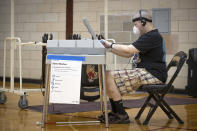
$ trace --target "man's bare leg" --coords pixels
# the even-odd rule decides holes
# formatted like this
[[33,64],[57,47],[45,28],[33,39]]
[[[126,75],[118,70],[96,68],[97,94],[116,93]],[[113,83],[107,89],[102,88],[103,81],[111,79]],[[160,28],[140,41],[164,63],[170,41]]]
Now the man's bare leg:
[[[112,110],[113,113],[109,114],[110,118],[109,116],[109,123],[114,124],[125,124],[130,123],[129,117],[125,110],[123,106],[122,97],[120,92],[114,80],[114,72],[110,71],[107,71],[106,74],[106,84],[107,94],[109,98],[111,104]],[[114,113],[116,114],[113,114]]]
[[122,98],[122,97],[119,90],[116,85],[114,79],[114,73],[111,71],[107,71],[106,74],[106,88],[107,86],[106,90],[107,88],[107,93],[108,97],[114,100],[115,101],[121,100]]

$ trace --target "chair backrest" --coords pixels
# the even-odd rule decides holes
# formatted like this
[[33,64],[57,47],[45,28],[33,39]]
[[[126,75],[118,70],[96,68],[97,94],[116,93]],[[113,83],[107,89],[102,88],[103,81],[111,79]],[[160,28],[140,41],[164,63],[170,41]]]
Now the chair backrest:
[[186,52],[185,54],[183,51],[179,51],[181,52],[176,53],[170,62],[167,67],[167,70],[168,72],[171,67],[176,67],[176,69],[172,77],[168,83],[168,86],[166,86],[170,88],[172,85],[177,76],[181,69],[187,58]]

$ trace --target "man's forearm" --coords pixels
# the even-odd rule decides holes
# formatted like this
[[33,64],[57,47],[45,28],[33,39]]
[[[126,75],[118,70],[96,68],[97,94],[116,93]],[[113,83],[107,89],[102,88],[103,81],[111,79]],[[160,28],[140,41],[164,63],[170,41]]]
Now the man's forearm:
[[138,50],[135,50],[137,49],[132,46],[134,45],[123,45],[113,44],[112,48],[111,49],[112,52],[120,56],[127,57],[127,58],[132,56],[134,53],[138,53]]
[[132,56],[131,54],[127,54],[116,50],[115,49],[111,49],[111,52],[119,56],[123,57],[128,58]]

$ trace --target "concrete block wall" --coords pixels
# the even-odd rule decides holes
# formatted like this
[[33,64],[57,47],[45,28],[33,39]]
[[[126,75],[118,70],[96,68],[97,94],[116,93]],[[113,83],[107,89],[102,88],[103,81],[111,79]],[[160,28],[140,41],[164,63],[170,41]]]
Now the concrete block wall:
[[83,20],[82,22],[83,17],[86,17],[88,19],[89,23],[93,28],[93,29],[96,34],[100,33],[100,15],[103,14],[104,9],[104,5],[103,0],[74,0],[73,17],[73,33],[79,33],[84,38],[91,38],[91,36],[87,31],[87,30],[83,24]]
[[[139,9],[146,9],[150,11],[153,8],[171,8],[171,33],[167,36],[170,42],[167,49],[172,51],[168,51],[167,58],[167,64],[170,61],[174,53],[181,50],[187,53],[190,48],[197,48],[197,36],[196,38],[197,32],[197,0],[109,0],[108,4],[109,8],[109,21],[115,21],[114,25],[109,23],[109,34],[110,38],[116,39],[120,43],[128,44],[130,42],[136,39],[132,37],[132,31],[124,29],[129,27],[128,24],[122,27],[124,22],[120,25],[120,19],[114,20],[117,18],[122,18],[123,16],[127,16],[135,14]],[[86,1],[78,0],[74,0],[74,14],[75,18],[79,18],[85,16],[90,20],[90,23],[95,31],[98,33],[102,32],[104,30],[104,26],[102,22],[102,16],[104,12],[104,0],[84,0]],[[175,82],[175,88],[180,89],[184,89],[187,84],[187,71],[188,69],[187,64],[185,64]],[[86,29],[81,25],[80,26],[78,21],[74,19],[74,31],[82,34],[82,37],[90,37],[90,36]],[[117,58],[119,63],[117,68],[124,68],[127,60],[123,59],[122,61],[118,56]],[[112,60],[114,56],[110,54],[109,57],[111,63],[115,62]],[[91,11],[94,15],[90,16],[88,15]],[[124,39],[127,33],[128,38]],[[92,17],[96,17],[96,19],[90,18]],[[171,71],[169,76],[172,75]],[[173,40],[174,37],[177,40]],[[124,33],[123,28],[125,31]],[[172,44],[172,46],[169,45]],[[174,48],[172,49],[169,48]]]
[[[52,33],[54,39],[65,39],[66,11],[66,0],[16,0],[15,3],[15,36],[21,38],[22,42],[37,41],[37,42],[42,41],[42,35],[45,33]],[[42,47],[36,46],[27,46],[22,48],[22,61],[23,77],[29,79],[40,79],[41,77]],[[3,42],[4,38],[10,36],[10,4],[9,0],[0,0],[0,14],[2,19],[0,19],[0,53],[1,51],[0,58],[0,76],[2,76],[3,62]],[[15,51],[15,77],[19,77],[18,56],[18,48]],[[7,59],[6,76],[10,77],[9,76],[10,72],[9,59],[9,48],[7,51]]]
[[[187,54],[190,48],[197,48],[196,36],[197,32],[197,0],[109,0],[108,6],[109,8],[109,15],[112,16],[109,21],[115,18],[114,16],[121,17],[127,17],[131,16],[136,13],[140,9],[147,9],[151,11],[152,8],[171,8],[171,31],[170,38],[176,38],[175,43],[172,39],[172,44],[176,43],[176,45],[171,47],[176,47],[176,51],[184,50]],[[65,32],[66,0],[35,0],[31,1],[23,0],[17,0],[15,4],[15,34],[23,39],[22,41],[41,41],[41,35],[46,32],[48,33],[51,32],[54,34],[54,39],[65,39]],[[104,0],[74,0],[74,12],[73,29],[73,33],[77,33],[81,34],[82,38],[92,38],[85,27],[82,22],[82,18],[86,17],[97,35],[104,29],[102,22],[101,17],[104,13]],[[24,47],[23,52],[24,61],[29,61],[29,64],[25,63],[24,70],[24,74],[26,78],[40,79],[41,71],[40,63],[41,47]],[[0,0],[0,14],[2,19],[0,19],[0,74],[2,74],[2,56],[3,42],[3,38],[10,35],[10,2],[7,0]],[[113,38],[118,40],[119,43],[123,42],[124,44],[128,44],[130,40],[131,42],[136,39],[131,32],[128,25],[127,21],[122,23],[122,28],[120,24],[114,25],[109,25],[110,29],[109,36]],[[175,87],[177,88],[184,89],[187,81],[187,65],[185,64],[180,74],[175,82]],[[120,63],[118,68],[123,68],[127,60],[122,60],[118,58]],[[129,35],[125,43],[124,37],[120,34],[119,30]],[[173,55],[173,53],[167,53],[167,61],[169,62]],[[113,59],[113,55],[109,55],[109,59]],[[112,64],[114,62],[111,60]]]
[[[131,14],[110,14],[108,17],[108,32],[109,32],[108,36],[109,38],[113,38],[116,42],[118,44],[129,44],[137,39],[137,36],[132,33],[132,26],[133,26],[131,22],[132,16]],[[106,69],[112,70],[116,68],[116,69],[131,69],[131,59],[129,58],[125,58],[117,56],[113,55],[110,53],[108,53],[109,60],[107,62],[108,68]],[[100,30],[101,34],[105,34],[104,31],[104,15],[101,15],[100,18]],[[115,67],[114,63],[116,58],[116,67]]]
[[[10,1],[5,0],[1,0],[3,1],[0,1],[0,18],[1,16],[0,23],[0,76],[4,75],[3,74],[3,46],[4,48],[3,43],[5,41],[3,41],[5,37],[10,36],[10,19],[11,15],[10,14],[11,10],[10,12],[11,8]],[[10,55],[9,51],[8,53],[7,53],[9,57]],[[9,49],[9,46],[8,47]],[[9,74],[9,71],[8,72]]]

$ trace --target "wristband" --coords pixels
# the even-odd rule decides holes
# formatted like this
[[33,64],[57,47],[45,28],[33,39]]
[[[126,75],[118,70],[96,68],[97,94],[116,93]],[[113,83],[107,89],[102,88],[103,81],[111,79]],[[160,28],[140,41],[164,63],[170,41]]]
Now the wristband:
[[100,40],[100,43],[103,44],[103,40]]
[[114,44],[115,44],[117,43],[113,43],[110,45],[110,48],[112,48]]

